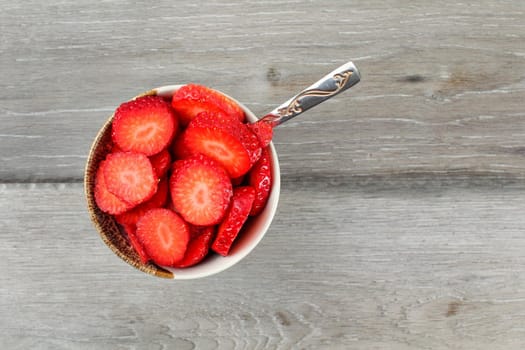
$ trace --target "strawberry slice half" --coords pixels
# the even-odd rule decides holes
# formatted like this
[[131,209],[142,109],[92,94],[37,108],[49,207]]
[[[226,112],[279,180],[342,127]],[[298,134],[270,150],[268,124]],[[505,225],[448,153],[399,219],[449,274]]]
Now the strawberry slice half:
[[194,225],[205,226],[214,225],[220,222],[225,213],[232,195],[232,185],[229,176],[221,166],[211,159],[203,155],[197,155],[186,159],[175,161],[172,167],[172,174],[170,180],[170,190],[173,206],[178,213],[188,222]]
[[136,234],[146,253],[156,264],[164,266],[172,266],[183,258],[188,245],[190,236],[188,225],[181,217],[171,210],[163,208],[150,209],[138,222]]
[[216,237],[211,248],[220,255],[227,256],[234,241],[235,240],[248,217],[255,198],[255,190],[250,186],[243,186],[234,189],[233,194],[232,201],[223,221],[219,226]]
[[154,171],[156,175],[158,178],[162,178],[167,172],[171,164],[171,155],[169,151],[167,149],[163,149],[162,151],[154,155],[149,157],[150,160]]
[[267,122],[262,120],[251,124],[247,124],[248,128],[256,135],[259,141],[261,147],[264,148],[268,146],[272,140],[273,136],[273,126],[271,122]]
[[124,201],[134,206],[143,202],[151,197],[157,191],[157,179],[154,173],[150,160],[144,154],[129,152],[118,152],[109,154],[106,158],[103,172],[106,184],[109,191]]
[[188,127],[198,127],[218,129],[225,131],[239,140],[242,144],[249,156],[252,165],[258,160],[261,154],[261,147],[257,135],[250,129],[248,125],[241,122],[230,115],[220,113],[202,112],[192,121]]
[[193,155],[202,154],[220,163],[228,173],[230,177],[234,178],[243,175],[249,171],[251,164],[251,160],[246,150],[242,144],[237,138],[226,132],[220,129],[195,127],[193,128],[188,128],[183,135],[182,146],[186,151],[186,156],[189,154]]
[[101,210],[105,212],[113,215],[117,215],[122,213],[132,208],[133,205],[121,199],[112,193],[108,190],[104,175],[104,169],[106,166],[106,162],[105,160],[100,163],[95,176],[95,182],[94,195],[95,201],[97,205]]
[[115,112],[112,125],[112,139],[122,150],[143,153],[149,156],[158,153],[170,143],[178,126],[178,122],[168,102],[158,96],[144,96],[124,103],[119,106]]
[[189,243],[183,259],[178,262],[174,264],[174,267],[181,268],[189,267],[194,265],[202,261],[206,257],[208,253],[213,239],[215,234],[215,227],[213,226],[204,227],[200,228],[193,226],[190,230],[190,235],[192,237]]
[[165,177],[159,181],[157,189],[155,193],[150,199],[145,202],[138,205],[133,208],[118,215],[115,215],[116,221],[122,225],[136,225],[138,221],[145,213],[151,209],[162,207],[166,204],[168,197],[169,188],[168,187],[168,179]]
[[218,113],[222,113],[233,116],[243,123],[245,115],[241,107],[234,101],[223,94],[213,89],[197,84],[189,84],[182,87],[175,92],[172,98],[172,106],[179,116],[181,124],[185,126],[195,117],[201,112],[206,111]]
[[144,264],[148,263],[150,259],[141,243],[138,239],[136,235],[136,226],[134,225],[122,225],[123,228],[125,232],[132,247],[135,251],[139,257],[140,261]]
[[[230,130],[230,128],[222,127],[220,123],[215,124],[209,120],[215,118],[208,113],[202,113],[195,117],[182,135],[180,140],[175,142],[176,146],[176,155],[184,157],[190,155],[201,154],[205,155],[221,164],[232,178],[241,176],[248,172],[252,164],[252,157],[247,148],[240,138],[237,132]],[[239,122],[243,126],[245,125]]]
[[250,214],[252,216],[258,215],[265,208],[269,196],[272,184],[271,163],[269,148],[264,148],[261,156],[257,163],[251,169],[248,176],[248,183],[255,189],[256,195]]

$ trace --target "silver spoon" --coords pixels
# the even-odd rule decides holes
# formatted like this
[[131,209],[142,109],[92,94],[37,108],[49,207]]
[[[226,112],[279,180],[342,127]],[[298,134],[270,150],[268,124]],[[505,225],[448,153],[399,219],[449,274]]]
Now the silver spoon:
[[360,80],[360,74],[357,68],[352,62],[348,62],[326,75],[318,81],[277,107],[269,113],[258,120],[255,124],[260,123],[269,123],[272,128],[281,124],[293,118],[317,105],[357,84]]

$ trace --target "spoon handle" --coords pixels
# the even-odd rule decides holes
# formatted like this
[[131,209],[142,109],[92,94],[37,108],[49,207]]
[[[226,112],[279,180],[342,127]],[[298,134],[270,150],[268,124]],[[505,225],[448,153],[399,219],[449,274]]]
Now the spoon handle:
[[260,119],[260,121],[271,122],[273,126],[279,125],[302,113],[328,99],[342,92],[356,84],[360,81],[360,74],[357,68],[352,62],[348,62],[331,72],[309,87],[299,93],[273,110],[267,115]]

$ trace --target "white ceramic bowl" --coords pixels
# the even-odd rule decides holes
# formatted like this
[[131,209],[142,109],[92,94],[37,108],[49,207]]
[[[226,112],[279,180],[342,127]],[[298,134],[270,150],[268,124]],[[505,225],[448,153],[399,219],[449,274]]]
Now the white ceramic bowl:
[[[271,157],[272,187],[266,207],[257,217],[250,217],[234,243],[228,256],[224,257],[211,252],[205,260],[196,265],[186,268],[174,268],[158,266],[154,264],[142,264],[140,260],[122,232],[113,217],[101,211],[96,205],[93,193],[96,170],[100,161],[104,159],[110,149],[112,115],[99,132],[90,150],[84,176],[85,193],[91,218],[102,239],[113,252],[129,264],[146,273],[159,277],[181,279],[194,279],[209,276],[220,272],[236,264],[249,254],[262,239],[270,226],[276,212],[280,191],[280,172],[278,158],[273,143],[269,144]],[[169,97],[179,88],[184,85],[170,85],[156,88],[140,95],[157,95],[165,97]],[[257,120],[256,116],[243,104],[228,96],[239,104],[245,112],[248,121],[253,122]]]

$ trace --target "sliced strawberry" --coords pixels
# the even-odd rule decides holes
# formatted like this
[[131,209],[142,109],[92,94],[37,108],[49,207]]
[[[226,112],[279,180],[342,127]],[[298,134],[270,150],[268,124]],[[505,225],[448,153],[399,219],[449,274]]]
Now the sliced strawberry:
[[236,138],[241,142],[249,156],[251,164],[253,164],[259,159],[261,152],[261,148],[260,143],[256,135],[250,129],[247,124],[242,123],[234,117],[221,113],[203,112],[196,116],[187,128],[197,127],[219,129],[225,131]]
[[174,159],[184,159],[189,157],[193,154],[186,147],[184,137],[184,133],[181,134],[181,135],[174,140],[172,144],[171,149]]
[[128,210],[134,206],[116,196],[108,190],[104,175],[104,169],[106,166],[106,161],[102,161],[100,164],[95,177],[95,182],[94,195],[95,201],[98,207],[103,211],[110,214],[115,215],[120,214]]
[[143,153],[149,156],[158,153],[170,143],[177,128],[178,122],[169,104],[159,96],[144,96],[124,103],[119,106],[115,112],[112,127],[112,136],[113,140],[122,150]]
[[231,179],[232,185],[235,186],[233,187],[242,185],[246,177],[245,175],[242,176],[234,178]]
[[261,147],[264,148],[268,146],[272,140],[273,136],[273,126],[271,122],[267,122],[262,120],[251,124],[247,124],[248,128],[256,135],[259,141]]
[[147,264],[148,263],[150,259],[144,249],[141,242],[138,239],[136,235],[136,227],[133,223],[133,225],[122,225],[123,228],[125,232],[128,237],[130,243],[133,248],[138,255],[140,260],[143,264]]
[[232,178],[241,176],[249,171],[251,164],[251,160],[246,150],[240,141],[229,133],[219,129],[194,127],[196,128],[187,129],[183,136],[183,146],[188,154],[203,154],[213,159],[221,164]]
[[271,165],[271,159],[268,146],[262,150],[262,154],[259,160],[252,168],[249,173],[248,180],[249,184],[256,190],[256,196],[250,215],[255,216],[259,214],[264,208],[267,202],[270,192],[272,184]]
[[220,222],[228,206],[232,193],[232,187],[231,182],[226,172],[221,166],[211,159],[203,155],[197,155],[192,157],[174,162],[172,169],[172,174],[170,180],[170,192],[173,205],[177,212],[181,214],[186,221],[194,225],[206,226],[216,224]]
[[176,142],[178,150],[177,156],[184,158],[189,155],[202,154],[208,156],[221,164],[232,178],[241,176],[248,172],[252,164],[248,151],[238,136],[226,129],[218,127],[205,125],[200,126],[202,119],[206,119],[208,115],[206,112],[196,117],[181,136],[181,140]]
[[167,172],[171,164],[171,156],[170,152],[166,149],[163,149],[162,151],[154,155],[149,157],[155,173],[158,178],[162,178]]
[[113,143],[111,147],[111,151],[107,153],[114,153],[121,152],[125,152],[124,150],[120,148],[117,144]]
[[239,126],[240,134],[240,139],[249,154],[250,158],[251,165],[255,164],[261,156],[262,150],[259,140],[255,134],[250,130],[246,124],[240,124],[243,126]]
[[191,238],[186,251],[183,259],[178,262],[174,264],[174,267],[183,268],[192,266],[202,261],[207,255],[209,251],[213,238],[215,234],[215,226],[208,226],[201,228],[190,228],[190,236],[196,235]]
[[193,84],[189,84],[182,87],[175,92],[172,99],[172,106],[179,115],[181,124],[185,126],[196,116],[201,112],[206,111],[222,113],[236,117],[241,123],[245,118],[245,114],[241,107],[234,101],[223,94],[213,89],[201,85]]
[[212,249],[219,254],[225,256],[227,255],[235,239],[238,235],[248,216],[255,198],[255,190],[250,186],[234,188],[232,201],[223,221],[220,225],[218,229],[217,235],[212,245]]
[[203,233],[205,229],[216,227],[214,226],[198,226],[190,224],[188,224],[190,235],[190,242],[194,239],[198,237],[201,233]]
[[183,258],[189,241],[189,229],[187,224],[181,217],[171,210],[163,208],[152,209],[145,213],[137,223],[137,237],[142,244],[146,253],[156,264],[164,266],[172,266]]
[[168,179],[165,177],[159,181],[157,190],[153,196],[150,199],[123,213],[115,216],[117,222],[123,225],[136,225],[138,221],[145,213],[151,209],[162,207],[166,204],[168,196],[169,189],[168,188]]
[[134,205],[141,203],[150,198],[156,192],[157,186],[157,179],[154,173],[150,160],[144,154],[129,152],[118,152],[109,154],[106,158],[105,165],[103,171],[106,184],[109,191],[124,201]]

